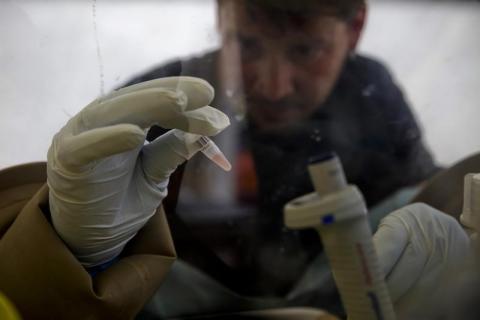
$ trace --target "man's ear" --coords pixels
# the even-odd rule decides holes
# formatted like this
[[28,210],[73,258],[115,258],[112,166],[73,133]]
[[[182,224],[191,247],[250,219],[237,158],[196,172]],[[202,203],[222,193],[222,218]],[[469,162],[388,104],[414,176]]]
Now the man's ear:
[[355,15],[349,25],[350,25],[350,42],[349,47],[350,51],[354,51],[355,50],[357,46],[362,33],[363,29],[365,25],[366,21],[367,10],[366,5],[362,5],[357,11]]

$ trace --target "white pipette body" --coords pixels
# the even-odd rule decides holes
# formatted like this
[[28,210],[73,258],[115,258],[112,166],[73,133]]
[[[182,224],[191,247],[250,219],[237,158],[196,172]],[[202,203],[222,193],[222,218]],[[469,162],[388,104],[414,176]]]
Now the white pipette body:
[[327,256],[349,320],[366,320],[374,319],[390,320],[395,319],[395,314],[379,263],[373,244],[371,230],[368,222],[366,206],[362,195],[355,185],[347,185],[341,164],[335,154],[330,153],[323,155],[308,167],[316,192],[304,196],[293,200],[284,207],[286,226],[294,229],[305,228],[314,228],[319,232]]

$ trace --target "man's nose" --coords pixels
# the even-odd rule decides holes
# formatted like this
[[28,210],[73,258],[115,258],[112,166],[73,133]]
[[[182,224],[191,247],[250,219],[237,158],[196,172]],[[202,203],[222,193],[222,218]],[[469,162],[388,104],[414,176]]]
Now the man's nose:
[[258,93],[262,95],[265,99],[273,101],[283,99],[294,92],[294,69],[290,62],[280,57],[272,57],[263,61],[259,67],[259,73],[257,78],[256,89]]

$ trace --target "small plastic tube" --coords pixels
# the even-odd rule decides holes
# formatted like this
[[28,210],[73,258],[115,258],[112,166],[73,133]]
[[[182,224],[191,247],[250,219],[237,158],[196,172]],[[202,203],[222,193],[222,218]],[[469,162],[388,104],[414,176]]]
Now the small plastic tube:
[[208,158],[220,167],[225,171],[230,171],[232,167],[230,163],[222,152],[214,142],[209,138],[205,136],[201,136],[197,141],[202,147],[201,152]]

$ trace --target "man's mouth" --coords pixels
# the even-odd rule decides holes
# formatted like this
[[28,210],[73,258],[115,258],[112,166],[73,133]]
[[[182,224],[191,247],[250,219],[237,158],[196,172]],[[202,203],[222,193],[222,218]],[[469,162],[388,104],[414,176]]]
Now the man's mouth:
[[288,103],[284,102],[280,103],[276,103],[254,100],[248,101],[248,109],[252,114],[256,114],[260,116],[266,120],[279,121],[289,119],[293,115],[299,112],[301,108],[297,103],[291,102]]

